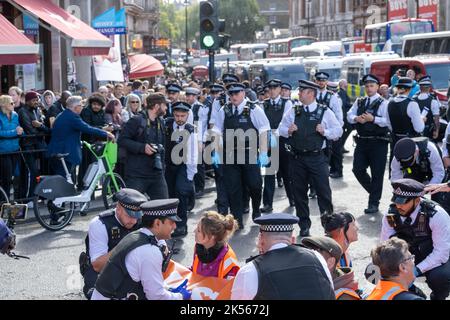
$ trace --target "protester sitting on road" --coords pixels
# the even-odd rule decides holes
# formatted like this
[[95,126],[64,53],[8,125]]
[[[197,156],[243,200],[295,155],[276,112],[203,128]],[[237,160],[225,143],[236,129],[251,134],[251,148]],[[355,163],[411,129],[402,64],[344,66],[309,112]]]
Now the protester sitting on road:
[[339,268],[337,267],[342,255],[342,250],[340,246],[336,241],[329,237],[307,237],[302,239],[302,245],[318,252],[322,255],[326,262],[333,279],[334,288],[336,297],[336,300],[362,300],[358,292],[358,284],[354,278],[354,271],[350,268]]
[[14,103],[11,97],[6,95],[0,96],[0,169],[1,173],[0,178],[0,185],[7,194],[9,195],[12,183],[12,177],[19,160],[19,156],[16,154],[2,155],[2,153],[10,153],[20,151],[19,141],[18,137],[22,135],[24,131],[20,126],[18,114],[14,110]]
[[338,242],[341,247],[343,252],[342,256],[338,262],[338,267],[342,268],[345,267],[352,268],[352,263],[348,253],[348,249],[351,243],[358,241],[358,228],[354,216],[350,213],[344,212],[346,213],[340,213],[326,214],[321,217],[322,222],[322,226],[324,227],[326,235],[332,238]]
[[425,300],[407,290],[415,280],[415,266],[414,262],[415,256],[408,251],[408,243],[398,238],[394,237],[377,246],[371,253],[372,261],[377,268],[376,276],[381,277],[375,288],[367,298],[367,300]]
[[236,255],[231,247],[227,242],[238,228],[237,222],[232,215],[223,216],[215,212],[207,212],[200,220],[195,231],[195,239],[196,243],[193,264],[191,268],[194,274],[198,274],[207,277],[216,277],[224,279],[236,276],[239,269]]

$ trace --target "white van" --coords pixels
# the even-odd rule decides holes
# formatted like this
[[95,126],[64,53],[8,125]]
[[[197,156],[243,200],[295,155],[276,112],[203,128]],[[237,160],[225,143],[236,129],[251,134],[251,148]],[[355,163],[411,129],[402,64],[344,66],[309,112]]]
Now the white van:
[[319,57],[317,58],[307,58],[302,61],[305,67],[305,70],[310,77],[311,80],[314,80],[315,73],[322,72],[328,73],[330,76],[329,82],[336,82],[340,80],[342,64],[343,60],[342,57],[337,58],[333,57]]
[[305,58],[312,57],[333,57],[342,56],[343,46],[341,41],[326,41],[322,42],[316,42],[309,45],[298,48],[292,49],[292,57],[301,57]]

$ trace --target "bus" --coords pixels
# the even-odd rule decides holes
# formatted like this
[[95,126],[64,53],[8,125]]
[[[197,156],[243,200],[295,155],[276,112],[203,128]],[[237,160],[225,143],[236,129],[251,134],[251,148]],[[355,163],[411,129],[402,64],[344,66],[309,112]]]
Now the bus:
[[361,48],[361,44],[365,43],[364,42],[364,38],[362,37],[351,37],[347,38],[343,38],[342,40],[342,44],[343,48],[342,56],[344,56],[348,54],[351,54],[360,52]]
[[340,79],[342,64],[342,58],[328,57],[320,57],[318,58],[308,58],[303,60],[303,65],[304,63],[305,70],[310,77],[309,80],[313,81],[316,73],[320,72],[324,72],[330,75],[329,82],[338,82]]
[[435,31],[432,20],[422,19],[403,19],[401,20],[394,20],[387,22],[376,24],[366,26],[364,36],[364,43],[360,45],[355,46],[355,50],[369,52],[393,51],[400,55],[402,52],[402,45],[403,37],[410,34],[429,33]]
[[307,80],[309,77],[306,72],[301,59],[297,59],[291,58],[293,59],[270,60],[262,61],[256,61],[251,64],[249,70],[249,79],[251,84],[256,77],[259,77],[263,83],[271,79],[278,79],[283,82],[288,83],[294,88],[298,87],[298,80]]
[[230,46],[230,52],[234,54],[238,57],[239,60],[240,58],[240,50],[243,45],[244,44],[235,44]]
[[442,32],[436,32],[420,34],[408,35],[403,37],[403,46],[402,53],[405,58],[409,57],[413,57],[423,55],[437,55],[450,54],[450,31],[446,31]]
[[262,44],[243,44],[240,48],[239,56],[239,60],[245,61],[249,61],[259,59],[265,59],[267,56],[267,51],[269,46],[270,45],[261,43]]
[[379,52],[377,53],[357,53],[348,55],[342,60],[341,79],[347,80],[348,84],[347,92],[352,102],[357,98],[364,96],[365,92],[363,87],[360,83],[362,77],[370,72],[371,65],[376,61],[391,59],[396,59],[401,57],[393,52]]
[[316,42],[309,45],[300,47],[301,48],[296,48],[292,50],[292,56],[295,57],[309,58],[310,57],[337,57],[342,56],[343,49],[343,45],[341,41],[326,41],[322,42]]
[[269,41],[268,46],[269,44],[268,54],[269,58],[284,58],[292,56],[292,49],[298,48],[316,42],[317,40],[316,38],[307,36],[296,37],[290,38],[280,39]]

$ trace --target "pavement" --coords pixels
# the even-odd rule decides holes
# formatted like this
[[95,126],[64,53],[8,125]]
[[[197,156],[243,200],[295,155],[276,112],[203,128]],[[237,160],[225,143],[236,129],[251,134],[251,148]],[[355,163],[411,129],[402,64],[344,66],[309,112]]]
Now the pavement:
[[[89,222],[100,210],[96,210],[84,218],[76,214],[71,224],[61,231],[55,232],[46,231],[37,222],[32,219],[23,224],[17,225],[15,229],[18,242],[15,253],[28,256],[30,260],[23,259],[17,260],[11,259],[5,256],[0,256],[0,299],[17,299],[80,300],[84,299],[82,291],[83,282],[79,273],[78,256],[85,248],[84,241],[88,228]],[[346,146],[351,153],[345,155],[344,164],[344,178],[337,180],[331,179],[331,187],[333,191],[333,199],[336,211],[348,211],[355,215],[359,228],[359,240],[350,246],[350,255],[353,261],[355,275],[361,288],[370,289],[371,285],[364,279],[364,271],[370,260],[370,250],[377,244],[381,227],[382,214],[372,215],[365,215],[364,210],[367,206],[368,196],[352,174],[353,149],[350,138]],[[191,266],[195,242],[193,232],[203,212],[215,209],[215,192],[207,192],[203,198],[197,199],[195,208],[193,213],[189,215],[188,224],[188,236],[177,242],[175,247],[180,250],[172,259],[186,266]],[[239,262],[243,265],[248,257],[257,255],[256,242],[258,231],[258,226],[252,223],[251,214],[244,217],[245,229],[235,234],[230,243],[237,255]],[[312,224],[311,235],[324,235],[323,229],[320,223],[320,215],[316,200],[311,200],[310,205]],[[289,203],[285,195],[284,189],[277,188],[274,203],[274,212],[288,212],[295,213],[294,209],[289,207]],[[381,211],[387,211],[391,194],[391,189],[386,171],[383,196],[380,207]],[[418,279],[417,285],[429,295],[430,291],[422,279]],[[101,200],[96,200],[92,207],[101,208]],[[212,187],[211,180],[207,186]],[[34,215],[31,209],[29,216]],[[296,236],[299,231],[296,226]]]

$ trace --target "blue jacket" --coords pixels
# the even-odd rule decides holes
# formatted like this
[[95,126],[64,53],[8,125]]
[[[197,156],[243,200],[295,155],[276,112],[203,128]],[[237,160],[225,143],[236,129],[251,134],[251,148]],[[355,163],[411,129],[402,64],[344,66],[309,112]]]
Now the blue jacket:
[[100,137],[106,139],[108,134],[105,131],[92,127],[82,120],[80,116],[68,109],[65,109],[56,119],[52,130],[52,134],[50,142],[48,146],[48,154],[50,157],[59,153],[62,154],[68,153],[70,155],[65,159],[73,165],[79,165],[82,159],[81,144],[81,133]]
[[13,111],[10,121],[7,116],[0,111],[0,152],[14,152],[20,150],[19,143],[19,139],[1,139],[6,138],[17,137],[16,129],[19,125],[19,118],[17,113]]

